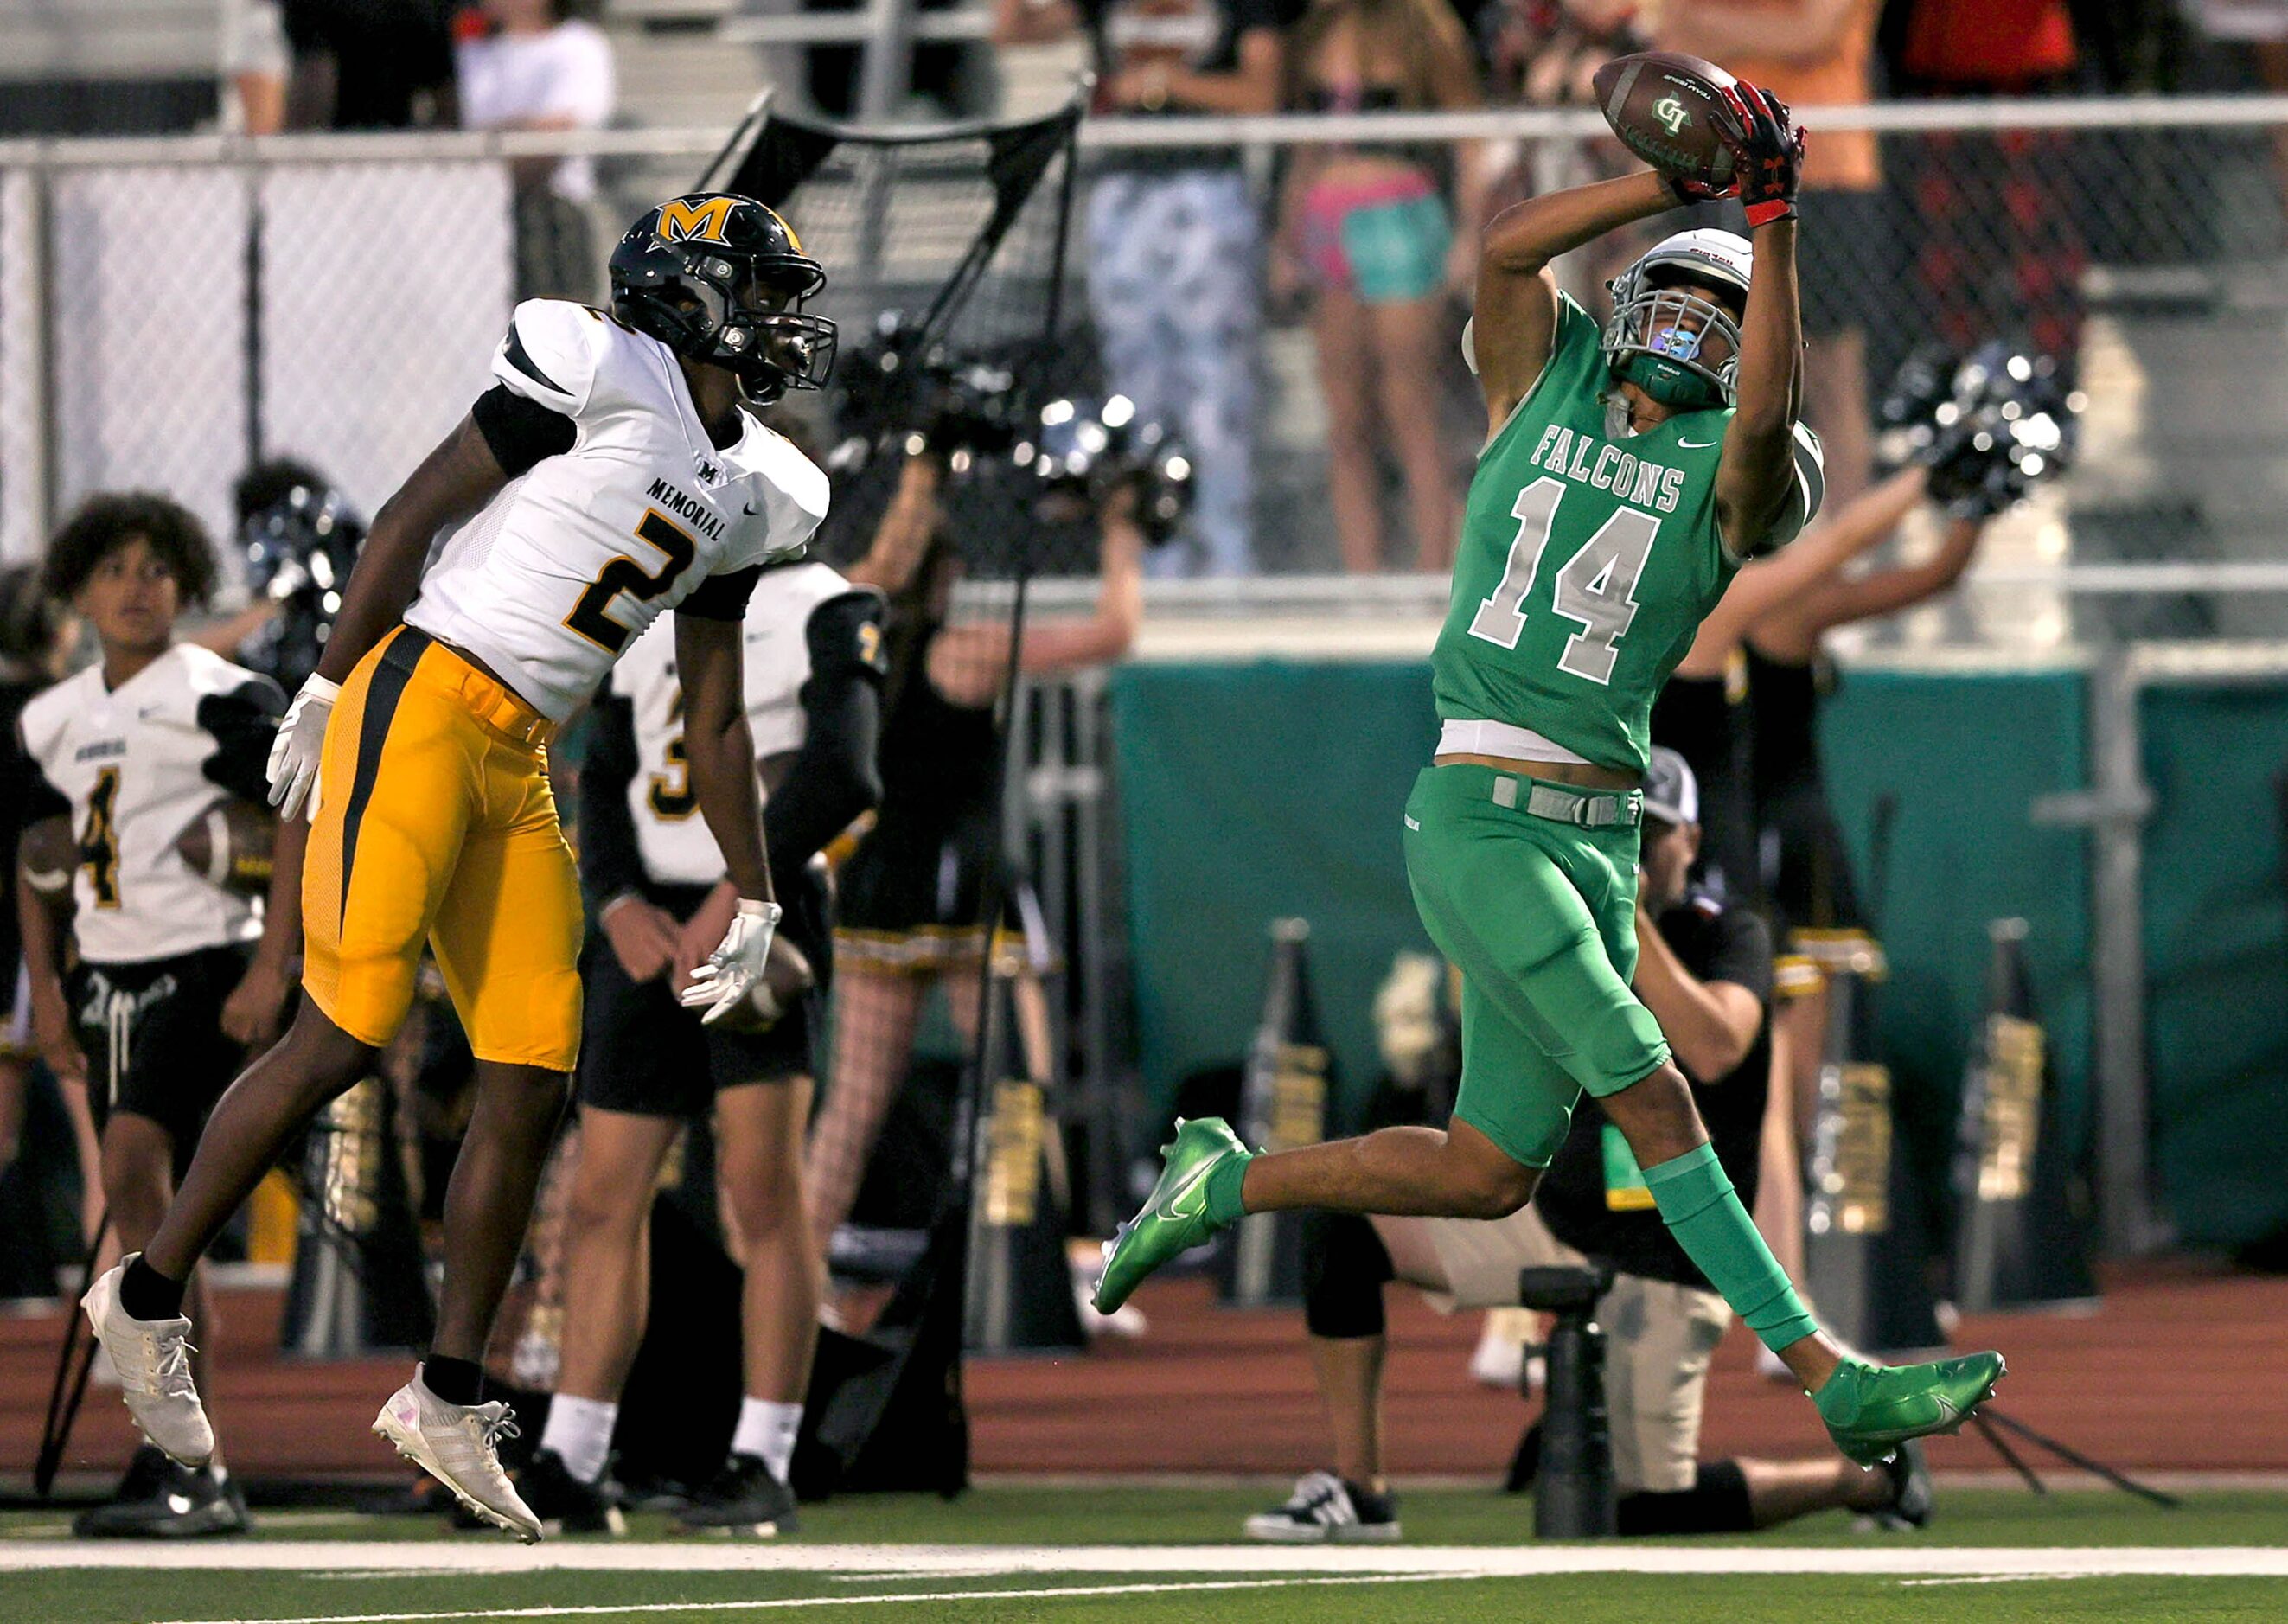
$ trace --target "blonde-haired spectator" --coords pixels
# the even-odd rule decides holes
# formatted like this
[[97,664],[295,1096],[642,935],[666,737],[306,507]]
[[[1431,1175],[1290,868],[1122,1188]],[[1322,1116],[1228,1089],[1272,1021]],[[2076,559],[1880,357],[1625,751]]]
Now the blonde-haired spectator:
[[[1458,520],[1455,472],[1439,425],[1439,356],[1459,330],[1448,294],[1470,285],[1484,187],[1476,151],[1367,141],[1300,147],[1291,165],[1283,195],[1274,272],[1276,283],[1311,289],[1321,380],[1329,414],[1329,483],[1344,567],[1364,573],[1384,567],[1379,454],[1386,443],[1395,454],[1408,488],[1416,567],[1433,571],[1450,566]],[[1475,108],[1483,99],[1466,35],[1447,0],[1317,0],[1290,34],[1286,103],[1292,109],[1327,113],[1408,112]],[[1458,232],[1446,198],[1448,168],[1463,220]]]

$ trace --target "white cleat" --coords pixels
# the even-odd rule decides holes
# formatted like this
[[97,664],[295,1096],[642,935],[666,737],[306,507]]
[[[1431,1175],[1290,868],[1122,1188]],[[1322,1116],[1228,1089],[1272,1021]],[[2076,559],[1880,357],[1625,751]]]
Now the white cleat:
[[214,1455],[215,1436],[197,1392],[189,1365],[189,1319],[181,1317],[155,1321],[134,1320],[118,1304],[118,1289],[124,1266],[140,1255],[136,1253],[98,1278],[80,1301],[95,1336],[119,1380],[122,1395],[138,1428],[152,1444],[186,1468],[203,1469]]
[[401,1454],[447,1486],[471,1512],[528,1543],[538,1542],[544,1534],[542,1523],[523,1501],[499,1464],[496,1447],[499,1440],[519,1435],[510,1407],[500,1400],[469,1407],[443,1401],[427,1389],[417,1370],[412,1381],[399,1389],[383,1407],[371,1429],[394,1445]]

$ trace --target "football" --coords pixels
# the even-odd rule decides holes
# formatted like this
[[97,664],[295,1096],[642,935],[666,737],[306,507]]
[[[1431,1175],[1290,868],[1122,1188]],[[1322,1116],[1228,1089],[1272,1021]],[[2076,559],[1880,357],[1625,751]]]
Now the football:
[[268,809],[234,796],[219,801],[191,823],[175,840],[175,849],[191,870],[218,885],[243,896],[265,894],[271,880],[275,820]]
[[814,974],[806,956],[783,935],[774,936],[761,977],[751,986],[745,997],[721,1017],[721,1025],[728,1030],[751,1034],[766,1031],[774,1026],[814,983]]
[[1614,59],[1597,69],[1593,81],[1601,111],[1617,139],[1634,154],[1663,173],[1721,187],[1732,179],[1733,155],[1718,131],[1734,117],[1721,93],[1736,83],[1733,76],[1704,60],[1679,52],[1649,52]]

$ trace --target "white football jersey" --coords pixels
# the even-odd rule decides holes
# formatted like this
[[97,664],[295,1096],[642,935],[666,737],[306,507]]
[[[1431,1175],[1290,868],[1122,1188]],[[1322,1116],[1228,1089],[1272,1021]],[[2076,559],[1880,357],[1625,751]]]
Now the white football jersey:
[[607,671],[639,634],[708,579],[798,553],[827,512],[827,477],[791,443],[743,410],[744,433],[733,447],[716,449],[697,416],[676,355],[664,345],[590,307],[559,300],[529,300],[519,306],[492,370],[499,384],[572,420],[576,443],[519,476],[441,545],[405,621],[475,656],[544,713],[560,722],[592,697]]
[[261,906],[192,870],[174,847],[179,836],[226,796],[262,797],[265,759],[284,699],[274,682],[193,644],[179,643],[115,690],[107,689],[99,665],[87,668],[33,698],[20,718],[24,744],[44,784],[34,786],[32,817],[67,808],[81,854],[74,881],[75,938],[81,959],[99,965],[144,962],[250,940],[261,932]]
[[[656,625],[637,640],[610,675],[610,692],[630,700],[638,768],[625,792],[645,872],[656,884],[711,884],[723,876],[726,867],[690,790],[684,746],[683,696],[677,673],[672,627]],[[818,606],[854,590],[840,574],[822,563],[806,563],[768,573],[759,582],[744,618],[743,655],[747,718],[758,760],[799,748],[806,736],[806,717],[799,697],[811,674],[808,624]]]

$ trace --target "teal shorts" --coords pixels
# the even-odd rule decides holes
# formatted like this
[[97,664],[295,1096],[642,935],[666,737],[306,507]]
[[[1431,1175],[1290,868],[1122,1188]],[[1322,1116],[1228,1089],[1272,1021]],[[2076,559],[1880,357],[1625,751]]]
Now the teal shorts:
[[1563,1140],[1580,1091],[1607,1096],[1641,1081],[1670,1057],[1657,1022],[1630,989],[1637,958],[1634,922],[1640,831],[1630,825],[1585,828],[1538,816],[1494,800],[1498,784],[1516,784],[1512,800],[1522,803],[1530,782],[1474,764],[1427,768],[1419,775],[1406,808],[1404,849],[1417,908],[1435,945],[1461,973],[1464,1069],[1454,1112],[1522,1166],[1545,1167]]

